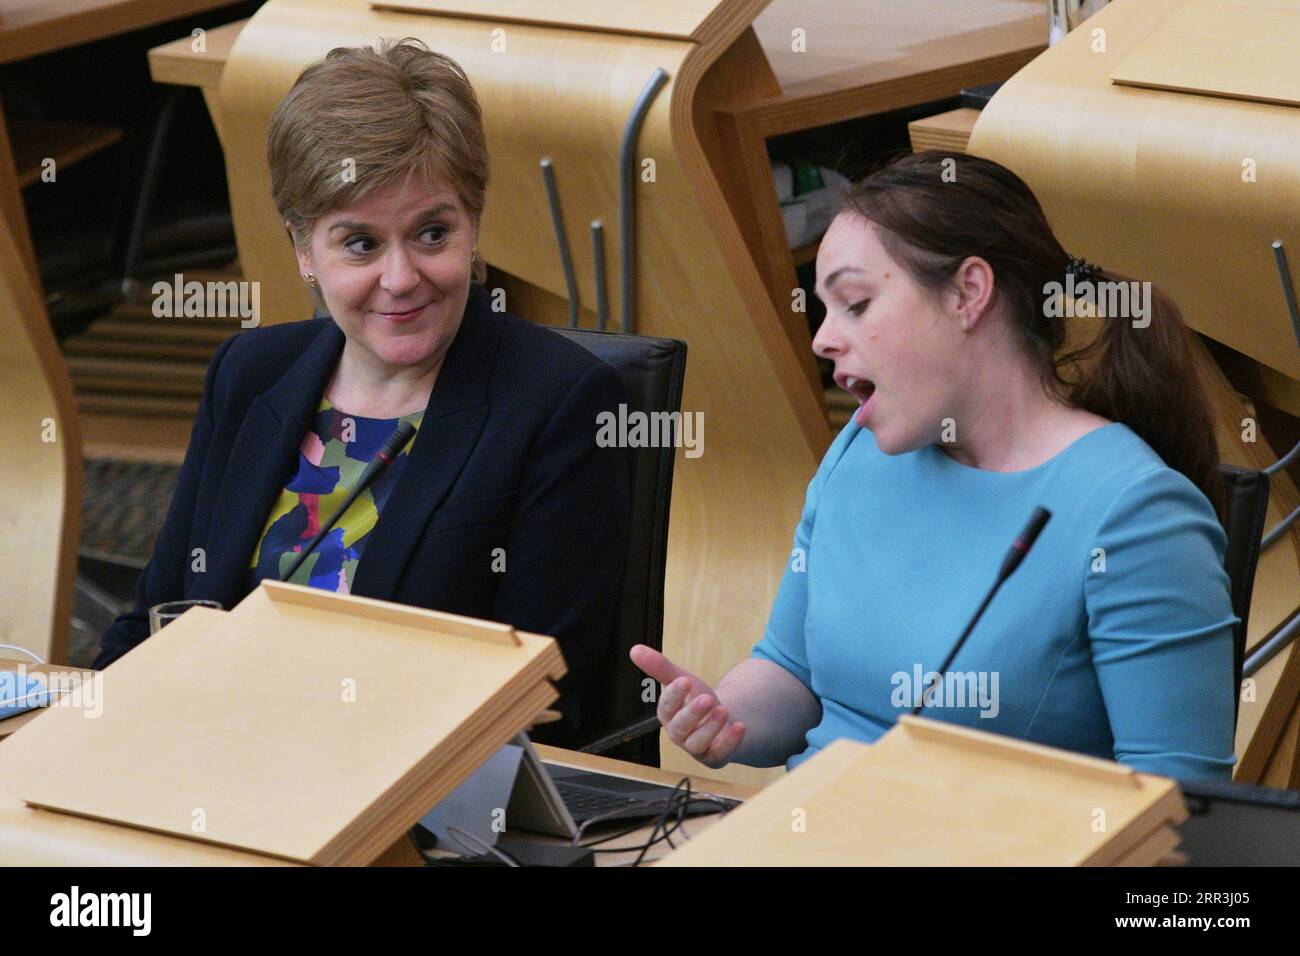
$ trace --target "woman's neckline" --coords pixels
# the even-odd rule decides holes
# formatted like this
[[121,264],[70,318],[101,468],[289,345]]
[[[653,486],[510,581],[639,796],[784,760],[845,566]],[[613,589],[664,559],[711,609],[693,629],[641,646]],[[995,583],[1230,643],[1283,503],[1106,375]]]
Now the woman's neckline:
[[1029,476],[1048,468],[1059,462],[1092,436],[1117,428],[1123,428],[1123,423],[1112,421],[1089,430],[1076,438],[1058,452],[1038,464],[1025,469],[1010,470],[1006,471],[980,468],[962,463],[947,453],[937,444],[927,445],[925,450],[930,452],[940,460],[941,464],[972,474],[1007,478]]
[[332,411],[344,417],[368,421],[389,422],[421,416],[425,410],[423,409],[396,416],[384,417],[366,416],[346,411],[333,404],[328,398],[322,396],[319,411]]

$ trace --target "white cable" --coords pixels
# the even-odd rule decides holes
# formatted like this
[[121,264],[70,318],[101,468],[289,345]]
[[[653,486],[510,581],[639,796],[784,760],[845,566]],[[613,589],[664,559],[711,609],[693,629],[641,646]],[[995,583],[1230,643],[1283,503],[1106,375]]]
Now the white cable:
[[39,665],[44,665],[46,662],[39,656],[33,652],[25,648],[9,644],[0,644],[0,649],[18,651],[29,656]]

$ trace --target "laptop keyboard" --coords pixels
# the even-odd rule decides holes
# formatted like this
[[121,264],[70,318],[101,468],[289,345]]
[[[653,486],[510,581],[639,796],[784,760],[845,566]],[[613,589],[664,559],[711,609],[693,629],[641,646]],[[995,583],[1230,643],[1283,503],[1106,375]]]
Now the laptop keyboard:
[[634,808],[643,801],[639,798],[629,795],[594,791],[588,788],[571,784],[557,779],[555,786],[570,814],[578,823],[604,814]]
[[[672,787],[659,786],[598,773],[580,772],[548,766],[548,773],[558,793],[575,822],[580,824],[595,817],[610,814],[611,818],[628,819],[642,818],[651,819],[660,815],[674,792]],[[698,799],[686,808],[686,817],[720,812],[717,803],[705,799],[703,794],[697,794]],[[739,801],[710,798],[725,804],[728,809],[737,805]]]

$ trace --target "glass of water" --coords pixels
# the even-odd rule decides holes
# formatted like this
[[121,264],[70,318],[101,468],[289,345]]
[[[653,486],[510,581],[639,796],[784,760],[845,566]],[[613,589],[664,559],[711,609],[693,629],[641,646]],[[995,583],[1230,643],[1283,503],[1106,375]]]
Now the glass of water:
[[211,600],[183,600],[160,603],[150,608],[149,613],[150,635],[155,634],[165,626],[170,623],[192,607],[204,607],[220,610],[224,609],[221,603]]

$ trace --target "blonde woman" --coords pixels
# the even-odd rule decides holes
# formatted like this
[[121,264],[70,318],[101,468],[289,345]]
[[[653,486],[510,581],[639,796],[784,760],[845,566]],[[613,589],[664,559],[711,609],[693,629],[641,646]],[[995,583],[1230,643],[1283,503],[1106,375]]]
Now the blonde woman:
[[488,158],[478,102],[460,66],[413,40],[404,41],[334,51],[304,70],[271,118],[266,145],[273,193],[305,282],[327,316],[264,327],[224,342],[210,364],[198,416],[166,521],[139,584],[137,605],[106,632],[95,667],[104,667],[147,637],[147,608],[168,599],[207,598],[232,607],[263,579],[279,579],[355,485],[363,469],[404,420],[417,428],[416,434],[289,578],[297,583],[505,622],[558,638],[569,670],[561,685],[562,722],[536,731],[547,742],[573,743],[583,736],[582,697],[607,648],[628,523],[629,464],[624,450],[596,447],[596,416],[626,401],[616,372],[553,332],[491,308],[476,247],[488,179]]

